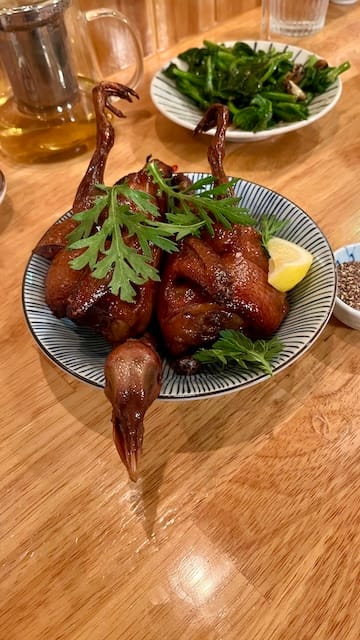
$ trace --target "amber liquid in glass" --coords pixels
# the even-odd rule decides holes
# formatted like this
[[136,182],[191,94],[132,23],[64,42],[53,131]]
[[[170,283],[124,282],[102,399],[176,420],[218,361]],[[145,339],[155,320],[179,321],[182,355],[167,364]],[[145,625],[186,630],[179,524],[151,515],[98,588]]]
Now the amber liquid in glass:
[[83,153],[94,146],[96,134],[96,123],[91,91],[94,83],[81,77],[79,81],[80,90],[79,97],[74,104],[63,105],[46,112],[37,114],[24,112],[19,109],[13,96],[9,96],[0,106],[0,148],[4,154],[19,162],[30,163],[55,161],[70,158],[76,155]]

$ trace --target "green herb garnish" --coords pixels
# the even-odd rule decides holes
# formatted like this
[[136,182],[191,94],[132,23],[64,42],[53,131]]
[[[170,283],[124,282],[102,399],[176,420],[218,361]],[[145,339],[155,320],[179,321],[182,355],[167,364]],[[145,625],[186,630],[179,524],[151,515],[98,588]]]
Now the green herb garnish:
[[255,366],[267,374],[272,375],[271,360],[281,352],[283,347],[281,342],[276,336],[266,340],[258,339],[253,341],[242,333],[235,330],[222,330],[219,335],[220,337],[213,343],[212,347],[199,349],[193,356],[197,361],[206,364],[216,363],[226,366],[234,362],[240,367],[244,369],[248,369],[250,364]]
[[[114,295],[119,295],[122,300],[129,302],[134,300],[136,293],[133,285],[142,285],[149,279],[160,281],[159,271],[151,264],[152,254],[151,247],[156,246],[169,253],[178,251],[178,242],[188,235],[198,235],[203,226],[213,235],[213,226],[216,221],[229,228],[235,223],[255,225],[256,221],[245,209],[238,206],[240,198],[226,195],[237,180],[218,186],[213,186],[214,180],[211,176],[197,181],[184,191],[172,187],[162,176],[155,163],[149,162],[147,170],[168,200],[168,210],[163,221],[158,220],[159,212],[152,198],[148,193],[130,188],[126,183],[108,187],[98,184],[97,188],[104,193],[96,198],[94,206],[88,210],[74,214],[74,219],[80,224],[68,235],[68,249],[84,249],[81,255],[71,260],[71,267],[77,271],[89,265],[93,277],[100,279],[111,273],[111,278],[108,286]],[[128,246],[124,239],[124,234],[130,237],[136,236],[139,248]],[[100,225],[101,215],[105,210],[106,215]]]
[[[257,221],[249,214],[247,209],[239,206],[241,197],[230,195],[238,179],[233,179],[223,184],[214,186],[214,177],[208,176],[198,180],[183,190],[171,185],[161,174],[154,162],[148,162],[147,171],[159,188],[167,197],[168,211],[165,215],[165,220],[159,220],[159,211],[151,195],[140,190],[133,189],[126,183],[115,185],[111,188],[97,183],[96,188],[104,195],[99,195],[90,209],[77,213],[72,217],[80,224],[68,235],[68,249],[85,249],[82,253],[70,262],[72,269],[80,270],[88,265],[94,278],[101,279],[110,274],[109,288],[114,295],[119,295],[123,301],[132,302],[137,294],[133,285],[143,285],[148,279],[160,281],[159,271],[151,264],[152,256],[152,246],[156,246],[169,253],[177,251],[179,242],[188,235],[199,235],[202,227],[214,236],[214,224],[217,222],[229,229],[233,224],[256,225]],[[259,223],[263,244],[265,248],[270,237],[284,226],[285,222],[276,220],[274,216],[263,217]],[[136,237],[138,247],[128,246],[125,237]]]
[[246,208],[238,207],[241,197],[228,195],[238,180],[235,178],[221,185],[213,186],[215,180],[211,175],[200,179],[193,183],[186,189],[180,190],[168,183],[162,176],[155,164],[150,162],[147,168],[149,173],[160,188],[167,196],[169,212],[167,216],[168,221],[175,222],[185,219],[187,223],[201,220],[210,234],[214,235],[213,222],[219,222],[229,229],[234,223],[255,226],[256,220],[248,212]]
[[[121,299],[127,302],[132,302],[137,292],[132,285],[142,285],[149,279],[160,280],[159,272],[150,264],[152,254],[150,245],[154,245],[168,252],[178,251],[178,247],[176,243],[188,234],[197,234],[204,223],[196,219],[189,223],[185,220],[166,222],[148,218],[149,214],[158,218],[159,213],[150,195],[144,192],[131,189],[126,183],[110,187],[95,185],[106,195],[97,197],[93,207],[88,210],[74,214],[74,219],[80,223],[68,236],[69,249],[86,249],[79,256],[70,261],[71,267],[77,271],[89,265],[93,277],[100,279],[112,272],[109,288],[114,295],[119,295]],[[124,229],[129,237],[136,236],[141,252],[125,243],[123,234]],[[102,224],[98,224],[100,215],[107,208],[107,215]],[[133,203],[137,210],[133,211],[129,203]],[[127,201],[118,201],[121,196]]]
[[275,216],[271,215],[269,216],[262,216],[259,223],[259,227],[262,239],[262,244],[266,251],[268,251],[268,243],[271,238],[276,235],[288,224],[288,220],[278,220]]

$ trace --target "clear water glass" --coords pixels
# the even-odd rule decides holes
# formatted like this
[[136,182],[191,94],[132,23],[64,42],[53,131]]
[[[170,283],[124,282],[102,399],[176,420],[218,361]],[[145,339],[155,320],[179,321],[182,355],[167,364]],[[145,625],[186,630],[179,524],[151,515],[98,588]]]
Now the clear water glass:
[[299,37],[309,35],[321,30],[324,26],[329,2],[329,0],[263,0],[267,5],[269,25],[270,33],[275,33],[287,36]]

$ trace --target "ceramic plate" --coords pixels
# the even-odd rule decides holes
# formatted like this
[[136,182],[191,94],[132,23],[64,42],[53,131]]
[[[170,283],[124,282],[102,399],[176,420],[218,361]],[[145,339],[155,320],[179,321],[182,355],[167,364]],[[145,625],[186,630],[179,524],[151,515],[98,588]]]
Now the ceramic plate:
[[[274,215],[279,219],[289,221],[282,233],[283,237],[299,244],[313,253],[314,260],[308,275],[289,295],[290,310],[277,333],[284,346],[282,353],[273,361],[274,374],[289,366],[312,345],[326,325],[334,305],[336,290],[336,273],[332,251],[322,232],[310,217],[292,202],[275,192],[257,184],[239,179],[235,189],[236,195],[241,195],[241,206],[245,206],[258,219],[264,214]],[[45,279],[50,264],[47,260],[34,254],[28,262],[23,281],[23,305],[26,319],[31,332],[42,351],[59,367],[76,378],[101,388],[104,384],[103,364],[110,347],[104,339],[94,334],[92,330],[77,326],[67,319],[56,319],[45,304]],[[177,375],[164,360],[163,367],[163,382],[160,399],[196,399],[246,388],[267,379],[267,375],[251,371],[243,371],[235,366],[222,370],[213,365],[190,377]],[[190,179],[195,180],[208,175],[189,173]]]
[[[165,77],[162,72],[171,62],[177,63],[180,68],[186,69],[187,64],[177,58],[170,61],[153,77],[151,85],[151,97],[153,102],[162,114],[175,123],[191,130],[195,128],[202,116],[202,112],[186,97],[177,90],[173,81]],[[340,98],[342,87],[339,77],[324,93],[314,99],[309,108],[310,114],[308,119],[290,123],[279,124],[266,130],[257,132],[249,132],[229,127],[226,134],[226,139],[231,141],[244,142],[259,141],[277,135],[283,134],[309,125],[322,117],[332,109]],[[312,53],[299,47],[277,42],[245,40],[254,50],[260,49],[268,51],[271,46],[278,51],[289,51],[293,53],[293,58],[296,63],[305,63]],[[208,135],[214,135],[214,129],[207,131]],[[233,41],[224,44],[234,45]]]

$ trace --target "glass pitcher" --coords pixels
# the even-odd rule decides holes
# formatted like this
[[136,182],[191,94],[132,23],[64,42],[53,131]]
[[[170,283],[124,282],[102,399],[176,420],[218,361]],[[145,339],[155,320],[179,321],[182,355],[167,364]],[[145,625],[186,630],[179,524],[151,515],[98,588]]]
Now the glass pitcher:
[[0,101],[0,147],[3,153],[18,161],[35,162],[63,159],[83,152],[93,146],[96,133],[96,124],[91,92],[92,87],[102,79],[98,58],[87,27],[94,21],[107,20],[112,34],[114,22],[116,22],[116,42],[127,60],[126,73],[114,78],[135,89],[143,76],[143,55],[140,40],[125,16],[116,10],[104,8],[82,11],[70,0],[43,0],[25,5],[18,0],[4,0],[0,1],[0,64],[4,78],[3,85],[8,87]]

